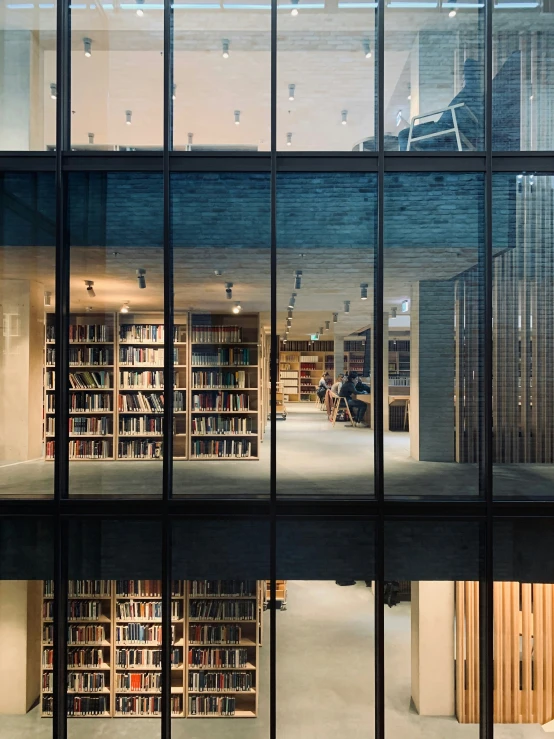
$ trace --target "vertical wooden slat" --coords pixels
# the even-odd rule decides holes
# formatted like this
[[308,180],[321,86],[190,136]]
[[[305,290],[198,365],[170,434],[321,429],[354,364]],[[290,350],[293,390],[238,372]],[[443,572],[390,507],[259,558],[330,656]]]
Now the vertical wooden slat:
[[534,622],[534,658],[533,662],[534,678],[534,690],[535,702],[534,721],[543,724],[544,722],[544,623],[543,612],[544,608],[543,585],[539,584],[533,584],[534,606],[533,610]]
[[522,719],[524,723],[530,723],[533,711],[532,698],[532,626],[531,599],[531,584],[524,583],[522,586]]
[[475,640],[475,625],[473,619],[474,593],[473,582],[466,582],[466,611],[467,633],[467,678],[468,700],[468,721],[472,723],[475,722],[474,692],[475,686],[474,658]]
[[512,695],[512,721],[515,723],[521,723],[520,669],[520,584],[514,581],[511,585],[511,596],[510,600],[511,612],[512,633],[511,640],[511,673]]
[[479,583],[474,581],[473,586],[474,599],[473,604],[474,652],[473,666],[474,674],[474,721],[479,723],[480,717],[480,702],[479,698],[480,682],[480,673],[479,632],[479,621],[480,617],[479,610]]
[[512,711],[513,699],[511,687],[511,644],[512,632],[511,609],[511,583],[503,581],[502,586],[503,633],[502,675],[503,723],[513,723]]
[[502,591],[502,583],[498,582],[494,582],[493,586],[494,606],[494,625],[493,629],[494,633],[494,693],[493,710],[496,723],[500,721],[501,711],[501,697],[502,693],[501,686],[501,652],[502,648],[501,621],[499,615]]
[[552,590],[553,586],[545,583],[544,588],[545,622],[544,620],[545,634],[544,660],[545,674],[545,721],[552,721],[553,694],[552,696],[553,686],[553,679],[552,662],[553,658],[552,609],[553,600],[552,595]]
[[465,622],[464,593],[464,587],[463,582],[457,581],[455,586],[456,606],[456,712],[457,718],[460,723],[465,723],[467,719],[466,715],[465,706],[466,687],[465,684],[465,652],[464,648]]

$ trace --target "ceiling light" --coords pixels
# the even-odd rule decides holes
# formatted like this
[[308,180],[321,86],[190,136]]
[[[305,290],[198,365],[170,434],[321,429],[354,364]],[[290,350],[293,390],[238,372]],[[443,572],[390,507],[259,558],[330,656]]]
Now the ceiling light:
[[342,120],[341,121],[342,125],[346,125],[347,123],[348,111],[346,110],[342,110],[341,112],[341,116]]
[[362,300],[367,300],[368,296],[368,284],[366,283],[361,283],[360,286],[361,290],[361,294],[360,296]]
[[84,53],[85,57],[90,58],[92,54],[92,41],[90,38],[86,37],[83,40],[84,49]]
[[51,99],[56,100],[57,98],[57,86],[55,83],[51,83],[50,86],[50,95]]
[[287,319],[286,324],[287,328],[291,329],[290,328],[292,324],[292,319]]
[[44,306],[51,306],[51,292],[47,291],[45,291],[44,294]]
[[344,311],[347,315],[350,311],[350,301],[344,301]]
[[192,146],[193,142],[193,135],[195,135],[191,132],[190,131],[187,135],[187,139],[189,147],[190,146]]
[[86,289],[89,296],[90,297],[94,298],[95,296],[95,292],[93,288],[94,282],[90,280],[85,280]]
[[232,310],[233,313],[236,314],[240,313],[242,307],[240,303],[241,302],[236,302],[235,305]]
[[288,97],[289,101],[293,101],[295,98],[295,84],[289,84],[288,87]]
[[228,281],[225,285],[226,299],[231,300],[232,298],[232,293],[233,283],[229,282]]
[[372,55],[370,41],[369,39],[365,39],[363,43],[365,58],[369,59]]
[[223,38],[222,43],[222,55],[225,59],[229,58],[229,40]]
[[240,110],[235,110],[234,113],[234,121],[235,125],[239,125],[240,123]]
[[140,289],[145,289],[146,287],[146,281],[145,277],[146,271],[145,269],[137,269],[136,271],[136,275],[138,280],[138,284]]
[[88,133],[88,143],[90,144],[94,144],[94,133]]
[[320,335],[323,334],[324,328],[323,330],[323,326],[321,326],[319,330],[319,333]]
[[125,121],[127,125],[131,125],[132,121],[132,111],[130,110],[126,110],[125,114],[126,118],[126,121]]
[[330,321],[325,321],[325,330],[328,331],[330,330]]
[[297,16],[299,11],[298,10],[297,6],[299,2],[299,0],[291,0],[291,5],[292,3],[293,7],[291,11],[291,15],[293,16]]
[[121,313],[125,314],[129,312],[129,301],[125,301],[120,309],[120,313]]
[[456,15],[456,11],[457,10],[453,9],[448,14],[450,18],[454,18]]
[[391,309],[391,318],[395,319],[397,316],[397,309],[398,308],[394,307],[392,308]]
[[289,309],[287,315],[288,318],[292,319],[293,315],[293,310],[291,309]]
[[338,321],[338,313],[333,313],[333,323],[337,323]]
[[176,90],[177,86],[174,82],[172,89],[172,99],[175,100],[176,98]]
[[295,273],[295,289],[297,290],[301,289],[301,287],[302,271],[298,270]]
[[403,313],[407,313],[409,310],[409,301],[407,300],[403,300],[401,304],[401,312]]
[[291,297],[288,304],[288,308],[290,309],[294,308],[295,304],[296,293],[292,293]]
[[85,307],[86,312],[92,312],[93,309],[92,306],[86,306],[86,309]]
[[215,268],[214,273],[217,276],[221,276],[222,274],[222,270],[216,269]]
[[287,146],[291,146],[292,144],[292,133],[290,132],[289,131],[286,135],[286,142]]
[[136,11],[136,15],[139,17],[143,17],[144,16],[144,12],[142,7],[140,7],[144,2],[144,0],[136,0],[136,4],[139,6]]

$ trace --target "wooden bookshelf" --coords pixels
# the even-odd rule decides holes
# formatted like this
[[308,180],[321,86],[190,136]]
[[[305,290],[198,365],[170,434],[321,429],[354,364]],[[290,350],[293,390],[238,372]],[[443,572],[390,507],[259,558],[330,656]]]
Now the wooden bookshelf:
[[[68,613],[69,639],[77,628],[102,629],[98,639],[87,638],[67,644],[68,676],[68,716],[77,718],[124,717],[160,717],[161,706],[161,580],[72,580],[69,584]],[[261,639],[263,596],[262,581],[175,581],[172,586],[172,669],[171,673],[172,717],[256,717],[258,710],[258,652]],[[43,581],[41,620],[41,716],[52,717],[53,673],[52,669],[53,581]]]
[[317,398],[316,391],[324,369],[324,354],[320,352],[300,352],[300,401],[312,401]]
[[279,358],[279,375],[280,389],[283,393],[285,402],[298,402],[300,399],[300,352],[282,349]]

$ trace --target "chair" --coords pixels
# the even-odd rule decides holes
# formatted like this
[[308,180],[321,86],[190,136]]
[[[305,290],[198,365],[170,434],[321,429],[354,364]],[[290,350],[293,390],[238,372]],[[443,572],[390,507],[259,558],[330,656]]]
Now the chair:
[[352,426],[356,426],[355,425],[353,418],[351,414],[349,406],[345,398],[339,396],[329,391],[333,399],[333,404],[331,414],[331,421],[334,428],[337,416],[339,410],[341,406],[341,402],[344,401],[345,407]]

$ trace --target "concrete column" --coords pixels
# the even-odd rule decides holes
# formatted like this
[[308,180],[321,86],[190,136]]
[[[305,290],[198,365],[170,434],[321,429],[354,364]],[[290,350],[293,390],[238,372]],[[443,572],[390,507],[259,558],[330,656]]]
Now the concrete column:
[[337,375],[344,372],[344,336],[334,334],[334,379],[336,379]]
[[411,592],[411,692],[415,707],[420,715],[441,716],[453,716],[455,712],[455,682],[454,589],[454,583],[450,581],[442,582],[421,581],[412,583]]
[[454,283],[450,281],[424,281],[414,284],[411,305],[411,332],[410,451],[412,458],[421,461],[451,462],[455,460],[454,437],[454,385],[455,363],[454,328]]
[[9,580],[0,580],[0,642],[2,646],[0,653],[0,714],[4,715],[25,714],[39,698],[40,690],[41,639],[40,618],[41,581]]
[[42,454],[43,367],[44,325],[43,286],[37,282],[20,280],[0,280],[0,309],[3,329],[0,335],[0,387],[2,391],[0,403],[0,462],[11,463],[40,458]]
[[0,31],[0,108],[0,150],[17,151],[40,150],[44,148],[43,131],[44,126],[43,81],[43,61],[37,35],[34,31]]

